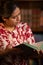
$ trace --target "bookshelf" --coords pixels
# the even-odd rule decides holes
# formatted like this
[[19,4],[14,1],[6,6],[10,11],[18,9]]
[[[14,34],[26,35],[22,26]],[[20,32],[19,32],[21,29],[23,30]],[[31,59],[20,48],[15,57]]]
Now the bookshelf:
[[14,0],[17,1],[43,1],[43,0]]
[[36,32],[34,33],[39,32],[37,33],[43,32],[43,17],[42,12],[43,14],[43,7],[42,9],[43,5],[43,1],[39,2],[41,1],[19,1],[19,4],[21,8],[22,17],[22,21],[25,22],[27,22],[31,28],[33,32]]

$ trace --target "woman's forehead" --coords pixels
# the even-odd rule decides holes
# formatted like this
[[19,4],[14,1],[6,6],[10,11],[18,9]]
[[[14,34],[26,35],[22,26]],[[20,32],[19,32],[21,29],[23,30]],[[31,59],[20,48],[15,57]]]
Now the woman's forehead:
[[21,12],[19,8],[17,6],[16,9],[13,11],[12,16],[14,15],[15,16]]

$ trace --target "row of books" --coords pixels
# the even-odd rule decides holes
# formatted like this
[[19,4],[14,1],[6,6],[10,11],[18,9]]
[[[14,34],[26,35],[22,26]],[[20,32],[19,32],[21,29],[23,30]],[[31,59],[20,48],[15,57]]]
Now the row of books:
[[37,8],[38,9],[34,8],[32,9],[26,8],[22,8],[21,10],[22,18],[23,23],[24,22],[28,22],[30,27],[33,29],[39,30],[40,26],[41,25],[39,24],[43,24],[43,22],[41,23],[41,20],[40,20],[42,12],[41,10]]
[[35,22],[36,21],[37,22],[40,17],[40,13],[41,13],[40,9],[21,9],[22,15],[22,20],[24,21],[33,22],[31,21]]

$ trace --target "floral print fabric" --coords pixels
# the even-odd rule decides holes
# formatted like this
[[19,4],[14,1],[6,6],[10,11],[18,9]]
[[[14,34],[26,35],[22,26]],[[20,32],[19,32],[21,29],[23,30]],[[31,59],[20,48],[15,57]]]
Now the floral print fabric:
[[0,49],[12,48],[25,42],[29,44],[35,43],[34,37],[30,28],[27,23],[18,23],[13,31],[11,32],[5,29],[4,25],[0,24]]

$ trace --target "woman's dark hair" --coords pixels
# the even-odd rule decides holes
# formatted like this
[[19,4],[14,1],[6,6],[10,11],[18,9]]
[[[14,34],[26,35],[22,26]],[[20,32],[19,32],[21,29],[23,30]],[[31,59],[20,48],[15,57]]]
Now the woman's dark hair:
[[0,10],[0,19],[1,21],[2,17],[9,18],[14,10],[15,10],[17,6],[15,5],[18,3],[12,0],[4,0],[6,1],[1,1]]

